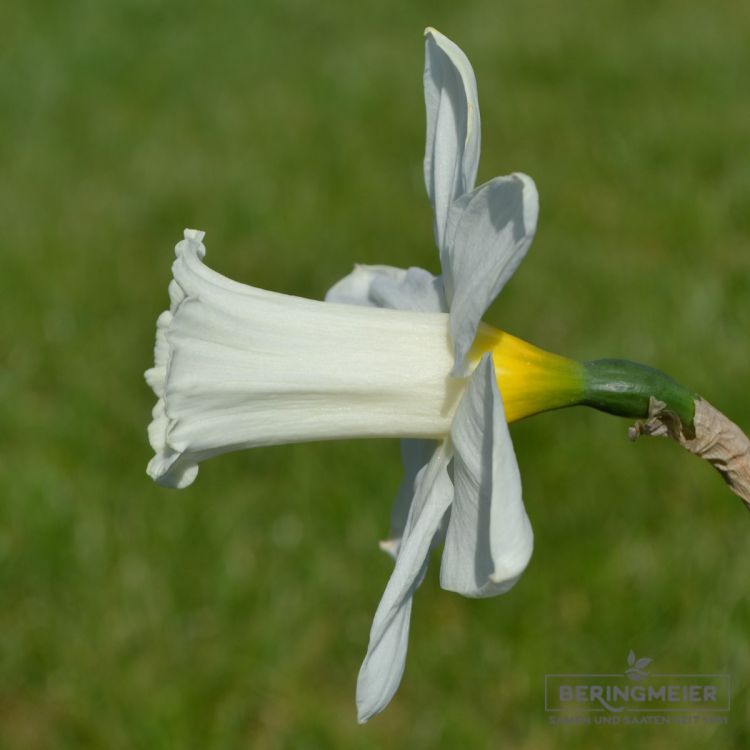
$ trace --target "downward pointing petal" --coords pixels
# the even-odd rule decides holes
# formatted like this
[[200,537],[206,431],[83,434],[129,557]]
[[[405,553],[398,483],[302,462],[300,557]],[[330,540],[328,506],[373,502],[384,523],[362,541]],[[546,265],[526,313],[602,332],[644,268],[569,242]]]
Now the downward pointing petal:
[[400,441],[402,463],[404,468],[404,475],[395,499],[391,519],[389,538],[380,542],[380,548],[389,555],[396,559],[416,488],[417,479],[420,473],[430,460],[436,449],[436,442],[431,440],[404,439]]
[[505,418],[491,357],[487,353],[476,368],[456,415],[451,432],[455,452],[453,470],[455,493],[442,560],[441,573],[441,587],[472,597],[490,597],[505,592],[516,582],[528,564],[533,549],[533,532],[523,504],[520,476]]
[[403,674],[408,643],[408,633],[413,594],[420,584],[426,571],[430,546],[453,496],[453,489],[447,470],[450,455],[448,443],[441,443],[417,479],[415,496],[410,509],[395,567],[376,612],[371,630],[368,651],[359,674],[357,689],[358,721],[364,723],[387,706],[399,685]]

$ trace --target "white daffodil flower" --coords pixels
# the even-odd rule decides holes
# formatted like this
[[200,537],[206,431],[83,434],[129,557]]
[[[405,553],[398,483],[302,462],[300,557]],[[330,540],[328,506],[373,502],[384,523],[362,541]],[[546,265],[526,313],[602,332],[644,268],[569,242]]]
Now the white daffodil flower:
[[204,265],[203,232],[188,229],[176,249],[169,309],[158,318],[154,366],[145,374],[158,399],[148,433],[155,454],[148,467],[149,476],[162,485],[184,488],[196,478],[199,462],[218,454],[257,446],[313,440],[385,436],[402,438],[405,473],[393,513],[391,539],[383,545],[395,558],[395,567],[375,616],[357,687],[358,718],[363,722],[383,709],[394,695],[404,671],[412,598],[425,573],[431,546],[445,537],[440,577],[442,587],[473,598],[505,593],[522,574],[532,554],[533,534],[522,500],[520,478],[507,423],[538,412],[578,402],[583,382],[578,363],[546,353],[479,320],[524,257],[535,231],[539,201],[533,181],[523,174],[500,177],[474,188],[481,140],[475,74],[462,50],[433,29],[426,30],[425,96],[427,115],[425,181],[434,212],[434,230],[443,272],[438,278],[421,269],[361,265],[329,291],[325,303],[269,292],[229,280]]
[[[521,498],[521,483],[492,359],[485,354],[473,373],[452,423],[450,434],[443,442],[403,441],[402,446],[405,474],[393,511],[391,538],[381,545],[396,558],[395,568],[374,618],[368,652],[358,678],[357,701],[360,722],[385,708],[397,688],[404,669],[412,595],[424,576],[429,550],[449,510],[441,570],[441,587],[474,597],[494,596],[508,590],[524,570],[532,553],[533,535]],[[385,266],[361,266],[327,292],[327,301],[431,312],[448,312],[455,375],[465,374],[477,362],[466,361],[475,339],[481,317],[520,263],[529,247],[536,228],[539,201],[533,180],[522,174],[500,177],[475,188],[480,149],[480,120],[476,81],[467,57],[454,43],[432,28],[427,30],[424,81],[427,127],[424,178],[434,214],[434,228],[443,274],[438,278],[419,268],[403,270]]]

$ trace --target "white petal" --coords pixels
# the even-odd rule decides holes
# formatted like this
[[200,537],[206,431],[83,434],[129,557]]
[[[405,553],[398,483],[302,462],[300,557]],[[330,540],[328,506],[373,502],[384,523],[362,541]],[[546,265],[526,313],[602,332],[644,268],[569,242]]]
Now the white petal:
[[451,210],[446,249],[440,251],[446,294],[450,305],[451,327],[457,374],[462,371],[465,356],[472,344],[481,317],[515,271],[528,250],[536,230],[538,211],[538,194],[533,180],[524,174],[516,173],[509,176],[496,178],[456,201]]
[[328,292],[325,298],[327,302],[360,305],[423,312],[448,312],[441,278],[435,276],[423,269],[415,267],[404,269],[387,266],[370,266],[357,264],[351,274],[338,281]]
[[359,674],[357,686],[358,721],[364,722],[384,709],[395,693],[403,675],[407,646],[412,597],[421,582],[426,570],[430,546],[453,496],[453,489],[447,470],[450,457],[450,446],[445,442],[440,444],[418,478],[417,489],[408,517],[401,546],[393,572],[377,609],[371,630],[368,651]]
[[173,266],[174,281],[180,288],[176,307],[159,318],[155,365],[146,375],[159,400],[148,435],[156,454],[147,471],[156,481],[171,486],[184,486],[196,476],[198,463],[208,457],[253,446],[324,439],[383,436],[438,439],[446,435],[465,381],[449,377],[452,363],[446,314],[417,313],[324,303],[268,292],[232,281],[209,269],[199,260],[204,247],[191,236],[178,245],[178,257]]
[[533,547],[533,532],[523,504],[520,476],[504,413],[491,356],[487,353],[477,367],[457,411],[451,433],[454,449],[453,477],[455,492],[441,565],[441,586],[470,597],[489,597],[505,592],[517,581],[529,562]]
[[427,122],[427,131],[424,170],[426,187],[434,212],[434,229],[438,247],[442,248],[450,205],[459,196],[473,189],[475,183],[480,151],[480,120],[476,80],[469,60],[458,46],[435,29],[429,28],[425,31],[426,39],[424,81],[424,88]]
[[395,559],[397,556],[406,522],[415,492],[416,482],[418,474],[429,461],[435,451],[436,445],[435,441],[426,440],[404,439],[400,443],[402,462],[404,469],[404,475],[395,500],[391,518],[389,538],[380,542],[380,548]]
[[374,279],[386,279],[398,283],[407,272],[403,269],[386,265],[373,265],[355,264],[353,271],[334,284],[325,295],[325,301],[333,303],[370,306],[378,306],[370,297],[370,289]]

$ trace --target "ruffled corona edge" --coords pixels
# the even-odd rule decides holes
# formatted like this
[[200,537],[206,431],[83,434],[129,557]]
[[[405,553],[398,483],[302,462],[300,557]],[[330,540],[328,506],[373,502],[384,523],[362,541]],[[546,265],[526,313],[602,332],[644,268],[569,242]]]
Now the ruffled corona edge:
[[[184,488],[194,481],[198,473],[198,462],[169,446],[169,433],[173,423],[166,408],[165,391],[172,352],[168,339],[168,332],[174,316],[186,296],[182,288],[174,278],[169,285],[170,309],[161,313],[157,320],[154,353],[154,366],[145,372],[145,379],[158,399],[152,411],[152,420],[148,427],[148,436],[150,444],[155,454],[147,466],[147,474],[159,485],[176,488]],[[178,261],[186,251],[195,253],[200,259],[205,256],[205,247],[202,242],[205,232],[192,229],[184,229],[184,239],[175,246],[175,253]]]

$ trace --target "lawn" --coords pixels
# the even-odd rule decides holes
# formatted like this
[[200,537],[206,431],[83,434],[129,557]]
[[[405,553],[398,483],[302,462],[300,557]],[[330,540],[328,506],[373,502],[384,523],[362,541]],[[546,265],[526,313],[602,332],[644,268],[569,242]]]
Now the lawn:
[[[422,29],[432,24],[463,46],[477,73],[484,128],[480,181],[519,169],[535,177],[541,198],[540,228],[528,257],[485,319],[537,345],[573,358],[626,357],[662,368],[750,428],[750,98],[750,10],[745,3],[528,0],[390,3],[381,2],[68,0],[32,0],[0,7],[4,40],[0,57],[0,749],[347,748],[745,748],[750,742],[750,576],[745,570],[750,518],[716,473],[666,440],[627,441],[627,422],[579,408],[540,416],[511,427],[536,540],[532,563],[518,585],[503,597],[474,602],[440,590],[434,563],[415,599],[409,655],[403,685],[387,711],[363,727],[355,724],[354,687],[375,608],[393,565],[378,549],[401,473],[396,440],[283,446],[224,456],[205,463],[194,486],[178,492],[158,488],[144,473],[150,454],[145,432],[154,400],[141,375],[151,363],[155,318],[166,305],[172,249],[186,225],[207,231],[208,264],[230,277],[264,288],[318,298],[357,261],[439,269],[421,168],[424,140]],[[544,674],[622,672],[630,650],[653,659],[655,672],[731,674],[733,707],[720,726],[552,726],[544,709]]]

